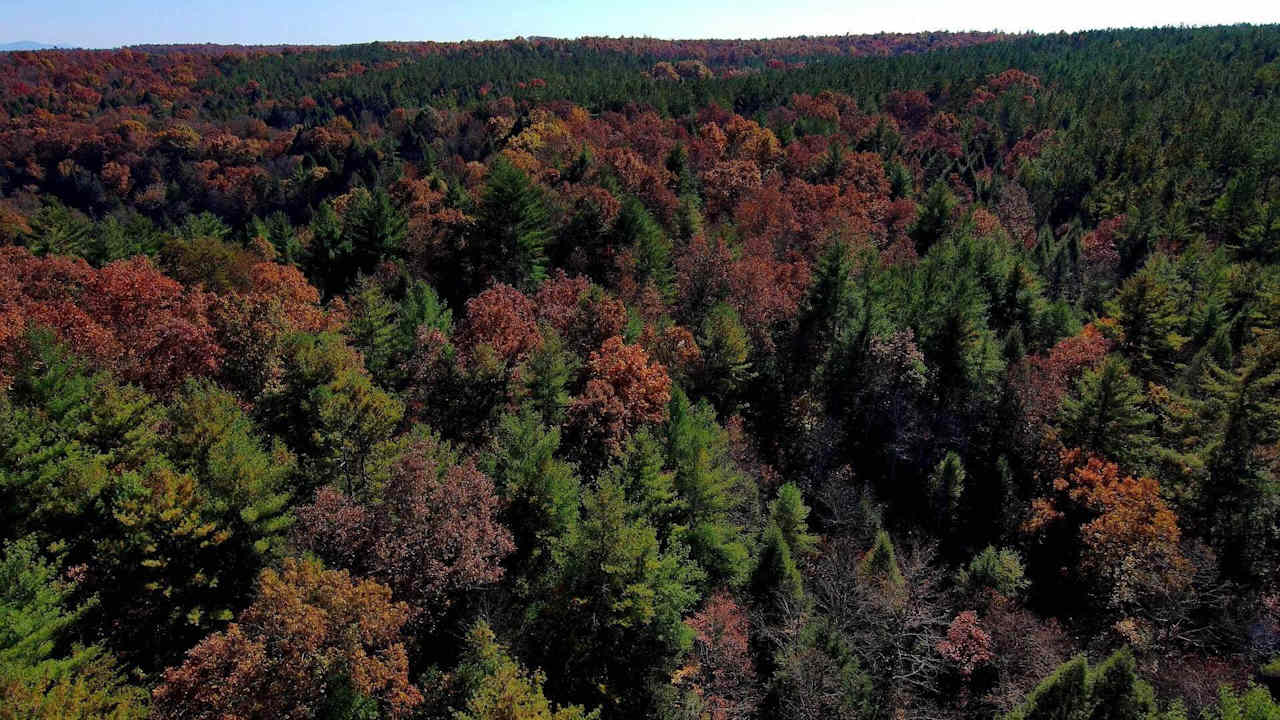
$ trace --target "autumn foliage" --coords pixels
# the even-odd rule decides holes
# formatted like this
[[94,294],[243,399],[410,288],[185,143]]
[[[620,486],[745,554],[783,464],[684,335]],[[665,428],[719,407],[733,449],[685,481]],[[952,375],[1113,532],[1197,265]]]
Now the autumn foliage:
[[627,434],[642,424],[661,421],[665,417],[670,396],[670,380],[663,365],[651,360],[642,347],[625,343],[619,335],[606,340],[598,350],[592,352],[588,361],[590,377],[582,394],[574,400],[571,411],[587,433],[600,436],[608,442],[617,443]]
[[1172,720],[1274,716],[1280,652],[1280,186],[1276,182],[1280,27],[1247,25],[1024,35],[938,32],[715,41],[600,37],[314,47],[142,46],[110,51],[0,52],[0,717],[234,718],[996,720],[1040,717]]
[[213,375],[225,351],[217,344],[209,316],[213,297],[199,290],[188,290],[159,271],[147,258],[119,261],[96,271],[82,260],[56,257],[38,258],[21,248],[0,248],[0,274],[10,286],[0,301],[4,309],[6,335],[15,339],[20,333],[15,327],[20,316],[27,328],[48,327],[100,366],[161,393],[175,390],[186,378]]
[[392,718],[405,717],[423,698],[409,680],[407,655],[401,630],[412,614],[406,605],[391,602],[389,589],[372,581],[352,579],[345,571],[326,570],[319,563],[288,560],[281,572],[265,571],[259,581],[257,598],[225,632],[210,636],[191,650],[182,666],[166,671],[164,681],[154,692],[154,712],[161,718],[311,717],[331,703],[367,701]]

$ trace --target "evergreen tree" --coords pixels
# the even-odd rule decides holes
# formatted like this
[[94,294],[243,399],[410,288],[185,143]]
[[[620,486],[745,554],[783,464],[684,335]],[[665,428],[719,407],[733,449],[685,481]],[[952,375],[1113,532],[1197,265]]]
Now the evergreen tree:
[[1208,522],[1211,534],[1229,569],[1246,577],[1262,577],[1274,572],[1268,568],[1277,543],[1273,529],[1280,514],[1280,483],[1259,450],[1280,439],[1280,360],[1280,336],[1273,332],[1262,335],[1258,343],[1247,348],[1239,368],[1231,372],[1213,365],[1203,384],[1206,398],[1203,409],[1206,425],[1212,429],[1201,455],[1208,473],[1201,500],[1202,515]]
[[568,418],[568,408],[572,400],[568,389],[581,367],[578,357],[565,348],[558,334],[545,328],[542,334],[543,340],[540,346],[531,351],[520,372],[523,381],[526,400],[545,424],[554,427],[562,425]]
[[265,446],[256,427],[231,394],[206,381],[190,381],[178,396],[169,412],[170,431],[166,439],[166,452],[180,468],[194,475],[211,496],[210,511],[220,516],[224,525],[232,529],[231,543],[242,546],[240,577],[247,584],[267,561],[281,553],[285,532],[292,522],[288,509],[292,495],[290,485],[296,471],[296,460],[278,439]]
[[424,327],[430,330],[437,330],[447,337],[452,333],[452,313],[431,285],[420,279],[412,279],[409,283],[399,304],[396,345],[402,355],[407,355],[416,342],[419,330]]
[[771,522],[764,532],[751,581],[751,590],[763,605],[776,614],[788,607],[794,608],[804,601],[804,583],[782,529],[775,523]]
[[[342,230],[342,248],[350,255],[337,260],[349,263],[348,280],[360,272],[370,272],[379,262],[397,257],[402,253],[408,225],[408,220],[385,190],[378,188],[370,192],[357,192],[345,215]],[[339,288],[330,288],[336,292]]]
[[345,329],[353,347],[361,352],[365,366],[373,377],[388,386],[395,363],[399,338],[398,307],[387,295],[380,284],[371,275],[358,279],[348,299],[349,319]]
[[491,627],[483,620],[476,623],[467,634],[462,657],[454,674],[458,690],[464,697],[463,707],[452,715],[455,720],[593,720],[599,716],[598,711],[586,712],[579,706],[566,706],[557,709],[545,696],[542,688],[546,676],[540,671],[529,672],[515,661],[504,646],[497,641]]
[[960,507],[964,494],[967,475],[959,455],[950,450],[935,468],[929,479],[929,493],[935,516],[940,526],[951,531],[955,530],[960,520]]
[[1280,716],[1280,703],[1276,702],[1266,688],[1261,686],[1251,686],[1241,693],[1225,684],[1220,690],[1217,702],[1205,711],[1203,716],[1204,720],[1277,720]]
[[1101,455],[1129,465],[1139,464],[1152,455],[1153,439],[1147,431],[1155,417],[1142,408],[1145,398],[1140,381],[1129,374],[1124,361],[1114,355],[1108,357],[1098,368],[1085,371],[1071,394],[1063,398],[1060,413],[1063,442],[1070,447],[1083,447]]
[[146,691],[126,686],[111,657],[98,646],[71,645],[66,655],[56,656],[55,651],[66,647],[86,608],[69,606],[75,587],[58,577],[56,569],[38,553],[33,537],[5,543],[0,554],[0,704],[0,716],[10,718],[108,718],[127,720],[146,718]]
[[770,503],[770,521],[778,526],[793,556],[800,559],[812,556],[817,552],[818,537],[809,533],[807,521],[810,510],[804,503],[799,488],[792,483],[785,483],[778,490],[777,498]]
[[352,266],[353,246],[349,237],[344,237],[342,223],[331,202],[321,202],[310,225],[311,240],[304,252],[304,265],[308,276],[327,297],[343,292],[356,270]]
[[992,590],[1007,598],[1016,598],[1030,583],[1026,577],[1021,558],[1016,551],[1008,549],[997,550],[994,546],[987,546],[964,568],[958,574],[958,583],[969,592],[976,595],[986,588]]
[[692,556],[706,573],[713,584],[742,582],[749,569],[749,559],[743,529],[734,520],[734,516],[754,499],[748,493],[752,490],[729,456],[728,437],[715,421],[714,411],[706,403],[695,407],[683,392],[675,390],[669,408],[670,419],[667,430],[667,449],[670,466],[674,469],[674,486],[678,495],[677,523],[682,527],[681,538],[689,547]]
[[649,683],[673,670],[676,658],[688,650],[693,635],[681,618],[696,603],[703,576],[679,543],[659,544],[654,527],[638,517],[618,483],[603,479],[597,488],[584,496],[581,519],[556,546],[554,567],[549,578],[556,593],[536,605],[537,629],[530,637],[540,656],[565,670],[556,681],[575,698],[595,698],[619,711],[640,712],[647,706]]
[[1062,665],[1040,683],[1017,709],[1004,716],[1004,720],[1156,720],[1160,717],[1152,688],[1137,675],[1135,663],[1129,648],[1121,648],[1096,667],[1090,667],[1082,654]]
[[45,205],[30,219],[30,231],[23,239],[24,244],[37,255],[87,256],[91,248],[93,223],[81,213],[55,200]]
[[662,228],[638,199],[630,198],[624,202],[613,229],[613,244],[620,249],[629,249],[632,254],[634,277],[638,286],[653,285],[665,299],[670,300],[675,293],[675,273],[672,258],[672,245]]
[[402,419],[405,410],[400,401],[375,385],[365,369],[359,353],[345,343],[341,336],[331,333],[312,334],[300,333],[285,339],[283,376],[258,399],[254,413],[265,429],[277,433],[300,458],[304,473],[304,491],[336,481],[350,494],[359,494],[366,490],[375,447],[388,440]]
[[735,310],[727,304],[721,303],[714,306],[704,319],[698,339],[703,361],[703,380],[699,385],[722,409],[752,376],[750,356],[751,350],[751,341]]
[[1018,708],[1004,716],[1003,720],[1083,720],[1089,717],[1090,704],[1088,694],[1088,667],[1084,656],[1077,656],[1061,666],[1041,682]]
[[905,588],[905,580],[903,576],[896,557],[896,550],[886,530],[878,530],[872,548],[862,558],[858,568],[862,577],[870,581],[883,584],[886,588],[896,591]]
[[604,472],[601,478],[618,484],[638,513],[637,519],[646,519],[655,525],[661,542],[671,537],[672,531],[682,529],[675,523],[680,505],[674,482],[674,473],[665,469],[666,459],[662,440],[645,429],[629,438],[610,466]]
[[820,616],[812,619],[783,645],[775,657],[776,671],[771,682],[772,698],[776,705],[776,716],[788,720],[807,720],[821,718],[836,720],[855,720],[874,716],[873,681],[861,664],[849,643],[830,620]]
[[476,221],[468,236],[464,272],[469,279],[469,288],[473,290],[493,282],[505,283],[526,292],[532,292],[546,278],[546,259],[545,248],[551,233],[549,213],[542,191],[527,174],[503,158],[498,158],[490,168],[486,186],[476,213]]
[[1107,306],[1108,312],[1116,319],[1121,334],[1119,349],[1132,363],[1140,377],[1157,381],[1172,375],[1177,354],[1187,340],[1178,331],[1185,322],[1179,310],[1179,300],[1174,290],[1171,264],[1162,256],[1157,256],[1138,273],[1124,283],[1115,297]]
[[942,180],[938,180],[928,190],[921,202],[916,221],[911,230],[911,236],[916,245],[917,252],[922,256],[947,235],[952,223],[951,215],[958,202],[951,190]]
[[560,445],[560,430],[545,425],[531,412],[503,415],[498,424],[494,450],[484,460],[484,468],[506,502],[504,524],[512,531],[517,550],[508,558],[508,565],[515,573],[537,580],[538,574],[549,560],[550,549],[555,541],[570,534],[578,522],[580,499],[580,482],[572,466],[554,456]]
[[1092,707],[1088,720],[1149,720],[1157,710],[1152,688],[1137,676],[1135,661],[1129,648],[1124,648],[1109,657],[1100,665],[1090,670],[1089,690]]

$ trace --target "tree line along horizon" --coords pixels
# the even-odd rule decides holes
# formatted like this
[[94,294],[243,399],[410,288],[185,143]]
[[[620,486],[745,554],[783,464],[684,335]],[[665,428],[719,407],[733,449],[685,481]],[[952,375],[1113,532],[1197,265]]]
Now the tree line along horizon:
[[938,33],[721,41],[532,38],[489,43],[381,43],[333,48],[148,47],[0,55],[0,718],[791,719],[1280,719],[1280,278],[1280,25],[1023,34]]

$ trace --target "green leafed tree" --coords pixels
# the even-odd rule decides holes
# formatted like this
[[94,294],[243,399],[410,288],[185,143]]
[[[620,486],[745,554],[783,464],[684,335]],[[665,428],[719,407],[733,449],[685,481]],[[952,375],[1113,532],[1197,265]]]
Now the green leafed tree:
[[1151,686],[1138,676],[1134,659],[1128,648],[1123,648],[1092,668],[1082,654],[1063,664],[1041,682],[1015,710],[1003,716],[1003,720],[1157,720],[1161,718]]
[[464,272],[470,279],[469,288],[479,288],[496,281],[526,291],[533,291],[546,277],[546,245],[551,235],[550,217],[543,191],[526,173],[503,158],[498,158],[490,167],[486,186],[477,209],[475,223],[467,235]]
[[124,720],[147,717],[146,692],[126,685],[112,658],[100,647],[78,645],[70,642],[85,608],[71,605],[74,585],[58,577],[55,567],[38,553],[33,537],[4,544],[0,560],[0,719],[44,720],[105,718]]
[[557,544],[549,580],[552,592],[535,605],[536,629],[529,638],[543,662],[564,669],[555,680],[561,691],[581,699],[595,698],[600,705],[640,713],[649,701],[648,684],[672,671],[679,656],[689,649],[693,637],[682,616],[696,604],[704,574],[689,560],[688,551],[678,543],[660,543],[654,527],[638,517],[619,483],[606,479],[583,498],[581,521]]
[[493,631],[485,621],[479,621],[467,633],[462,657],[454,674],[458,689],[465,699],[460,709],[453,713],[454,720],[593,720],[599,717],[599,711],[588,712],[578,705],[558,707],[547,699],[543,691],[545,676],[541,671],[528,671],[512,658],[507,648],[497,641]]
[[781,530],[783,537],[794,556],[799,559],[809,557],[817,552],[818,536],[809,533],[807,519],[811,510],[804,503],[802,495],[798,487],[792,483],[786,483],[779,488],[777,496],[770,504],[770,520]]
[[741,582],[749,570],[749,559],[744,527],[740,519],[744,508],[755,503],[754,488],[735,465],[729,451],[727,433],[716,423],[714,411],[707,403],[695,405],[678,389],[671,399],[667,437],[669,465],[674,470],[674,485],[678,496],[676,522],[681,528],[679,535],[689,547],[693,558],[707,574],[712,584]]
[[613,241],[617,248],[631,251],[635,283],[640,287],[651,285],[667,300],[672,299],[675,289],[675,274],[672,255],[673,249],[671,242],[662,228],[645,207],[638,199],[630,198],[624,203],[613,228]]
[[1098,368],[1084,371],[1071,394],[1063,398],[1059,417],[1063,442],[1071,447],[1083,447],[1132,467],[1151,455],[1153,441],[1149,429],[1155,418],[1142,407],[1145,399],[1141,381],[1131,375],[1123,359],[1113,355],[1108,357]]
[[766,608],[770,608],[776,618],[786,610],[798,608],[805,598],[803,580],[781,528],[776,523],[770,523],[764,532],[751,581],[752,592]]

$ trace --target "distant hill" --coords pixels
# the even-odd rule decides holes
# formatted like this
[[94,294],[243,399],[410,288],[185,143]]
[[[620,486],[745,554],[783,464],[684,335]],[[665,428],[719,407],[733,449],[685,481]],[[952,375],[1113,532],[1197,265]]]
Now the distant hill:
[[32,41],[18,41],[15,42],[0,44],[0,52],[37,50],[54,49],[56,46]]

